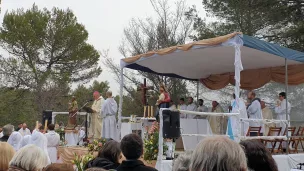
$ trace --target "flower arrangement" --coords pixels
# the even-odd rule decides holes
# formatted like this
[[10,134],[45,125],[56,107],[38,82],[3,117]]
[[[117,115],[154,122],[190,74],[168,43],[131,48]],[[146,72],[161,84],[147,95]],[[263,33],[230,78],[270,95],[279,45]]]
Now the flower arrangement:
[[73,161],[72,159],[72,163],[76,165],[78,171],[84,171],[84,168],[89,161],[93,159],[94,159],[94,158],[93,154],[91,154],[89,153],[83,156],[80,156],[75,153],[75,157]]
[[60,140],[63,142],[65,142],[65,132],[64,128],[60,128],[58,129],[57,129],[54,131],[60,135]]
[[106,142],[106,139],[100,138],[102,139],[95,140],[91,143],[88,144],[88,149],[90,153],[97,152],[100,150],[101,150],[101,149]]
[[[144,140],[144,160],[149,161],[158,159],[157,158],[158,153],[158,149],[159,131],[159,126],[157,122],[155,120],[152,125],[149,131],[148,132],[148,139]],[[164,144],[163,145],[163,150],[164,154],[166,152],[168,147]]]

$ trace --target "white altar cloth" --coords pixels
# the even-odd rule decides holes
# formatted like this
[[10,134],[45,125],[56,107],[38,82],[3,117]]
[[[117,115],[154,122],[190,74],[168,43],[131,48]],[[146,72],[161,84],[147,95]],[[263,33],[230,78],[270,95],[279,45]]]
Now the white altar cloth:
[[[180,123],[181,131],[182,134],[201,134],[212,135],[212,131],[209,123],[208,120],[204,119],[180,119]],[[182,138],[185,152],[187,150],[193,150],[196,146],[204,137],[200,136],[182,136]]]
[[126,135],[133,133],[133,131],[141,131],[142,129],[142,123],[122,123],[121,128],[121,136],[122,138]]
[[79,140],[79,133],[77,132],[65,132],[65,140],[67,144],[65,145],[68,146],[76,146]]
[[[300,163],[304,163],[304,154],[291,154],[287,155],[273,155],[273,157],[277,164],[278,168],[279,171],[290,171],[295,168],[297,168],[297,166],[296,165]],[[171,160],[163,160],[161,163],[161,165],[158,161],[156,164],[156,169],[159,171],[172,171],[172,167],[173,161]]]

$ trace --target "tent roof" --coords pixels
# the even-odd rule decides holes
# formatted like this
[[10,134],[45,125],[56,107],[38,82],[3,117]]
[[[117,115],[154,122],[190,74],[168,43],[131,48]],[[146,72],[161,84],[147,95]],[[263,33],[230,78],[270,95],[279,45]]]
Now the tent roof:
[[124,67],[132,69],[156,74],[160,75],[186,79],[191,80],[196,80],[209,77],[210,75],[234,72],[235,51],[233,47],[224,45],[231,40],[236,38],[242,41],[243,46],[241,46],[241,58],[244,70],[255,69],[268,68],[272,67],[283,66],[285,61],[284,58],[288,59],[288,65],[301,64],[304,60],[304,53],[283,47],[247,36],[240,33],[233,33],[228,35],[199,41],[183,45],[175,46],[127,58],[121,59],[121,67]]

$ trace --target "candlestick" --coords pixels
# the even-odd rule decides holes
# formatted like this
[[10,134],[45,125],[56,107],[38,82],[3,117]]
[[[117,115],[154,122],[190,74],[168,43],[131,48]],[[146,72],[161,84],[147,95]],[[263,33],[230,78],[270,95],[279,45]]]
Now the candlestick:
[[148,106],[148,119],[150,116],[150,111],[151,113],[150,109],[150,106]]
[[151,106],[151,118],[152,118],[154,113],[153,110],[153,106]]
[[37,120],[36,122],[36,127],[34,128],[38,129],[39,122]]
[[44,130],[46,133],[47,127],[48,120],[45,120],[45,125]]
[[144,119],[146,116],[146,107],[148,106],[144,106]]

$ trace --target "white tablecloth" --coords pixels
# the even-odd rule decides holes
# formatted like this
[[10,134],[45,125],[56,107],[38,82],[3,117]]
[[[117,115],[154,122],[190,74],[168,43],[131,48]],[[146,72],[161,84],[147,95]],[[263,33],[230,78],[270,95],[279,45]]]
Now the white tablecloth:
[[[212,135],[212,131],[209,123],[208,120],[204,119],[180,119],[181,133],[184,134],[203,134]],[[184,147],[184,150],[193,150],[196,146],[204,137],[198,136],[182,136],[183,143]]]
[[70,146],[76,146],[79,140],[79,133],[77,132],[78,133],[70,132],[65,132],[65,141],[68,143],[65,145]]
[[133,133],[133,131],[141,131],[142,129],[142,123],[122,123],[121,128],[121,136],[122,138],[126,135]]
[[297,168],[297,164],[302,163],[304,163],[304,154],[290,154],[288,155],[273,155],[273,157],[276,162],[278,166],[279,171],[290,171],[292,169]]

